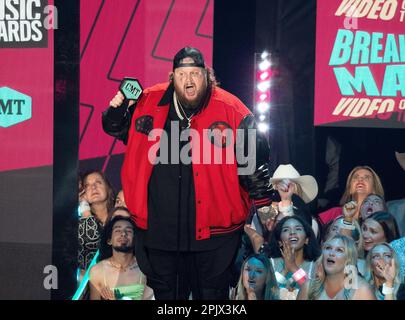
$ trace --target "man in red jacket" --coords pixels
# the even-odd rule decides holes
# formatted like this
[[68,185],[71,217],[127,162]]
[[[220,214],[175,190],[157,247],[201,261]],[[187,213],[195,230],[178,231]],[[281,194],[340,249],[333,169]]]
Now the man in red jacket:
[[206,67],[202,54],[197,48],[185,47],[176,54],[173,61],[173,70],[168,83],[159,84],[145,90],[139,100],[126,103],[122,94],[118,92],[103,115],[103,128],[107,133],[124,141],[127,145],[121,176],[125,198],[138,229],[136,233],[137,248],[136,253],[139,265],[148,278],[148,285],[153,288],[156,299],[188,299],[191,291],[192,299],[227,299],[232,273],[233,260],[240,244],[241,233],[253,199],[257,207],[268,205],[270,195],[268,166],[269,148],[266,139],[257,132],[254,117],[246,106],[236,97],[217,86],[212,70]]

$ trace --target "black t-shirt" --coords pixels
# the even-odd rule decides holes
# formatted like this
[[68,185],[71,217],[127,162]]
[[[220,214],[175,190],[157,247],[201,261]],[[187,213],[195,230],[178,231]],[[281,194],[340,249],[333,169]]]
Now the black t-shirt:
[[[211,239],[200,240],[196,240],[196,218],[195,193],[192,164],[185,164],[180,161],[180,152],[185,145],[189,144],[189,141],[179,141],[181,131],[185,129],[188,123],[187,119],[180,121],[172,102],[171,102],[168,116],[165,124],[164,129],[167,134],[168,149],[168,163],[161,163],[155,164],[148,185],[148,229],[145,233],[145,246],[150,248],[169,251],[202,251],[215,249],[220,246],[226,241],[239,237],[239,231],[233,232],[228,234],[211,236]],[[179,148],[172,151],[172,140],[177,131],[178,133]],[[160,159],[164,158],[163,149],[161,145],[157,155]],[[171,156],[176,153],[178,161],[172,161],[174,157]],[[189,119],[192,112],[185,110]],[[188,156],[192,157],[190,151]],[[186,146],[187,150],[191,150]]]

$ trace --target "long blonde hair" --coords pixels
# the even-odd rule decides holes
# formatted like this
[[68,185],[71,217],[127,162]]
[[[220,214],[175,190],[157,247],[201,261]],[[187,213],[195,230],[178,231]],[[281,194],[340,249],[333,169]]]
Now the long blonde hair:
[[394,260],[394,264],[396,272],[394,280],[394,299],[396,299],[396,295],[398,290],[401,283],[400,274],[400,266],[399,262],[398,257],[394,249],[386,242],[382,242],[375,245],[373,247],[368,253],[366,260],[367,264],[367,269],[368,271],[365,277],[366,281],[371,285],[377,290],[376,285],[377,283],[375,274],[372,268],[372,262],[371,264],[372,256],[372,251],[377,247],[381,245],[386,246],[390,251],[392,255],[392,259]]
[[[354,240],[356,245],[358,256],[358,258],[364,259],[364,241],[361,228],[359,223],[357,220],[353,220],[353,224],[354,228],[351,232],[352,239]],[[344,219],[342,216],[337,216],[329,226],[327,229],[325,240],[327,240],[330,238],[329,234],[335,224]]]
[[247,293],[243,283],[243,278],[244,270],[246,265],[250,259],[254,258],[262,262],[265,267],[267,273],[263,295],[264,300],[278,300],[278,287],[276,279],[274,270],[269,260],[265,255],[261,254],[253,254],[246,258],[243,263],[241,268],[241,272],[237,286],[235,292],[233,299],[236,300],[247,300]]
[[380,179],[376,172],[370,167],[368,166],[356,166],[356,167],[352,169],[348,176],[344,193],[340,201],[340,205],[342,206],[348,202],[352,200],[350,190],[351,182],[355,173],[359,170],[362,169],[369,171],[372,174],[373,178],[373,189],[372,193],[374,193],[384,198],[384,190]]
[[[324,253],[323,253],[316,262],[317,268],[317,274],[315,279],[310,280],[309,284],[308,295],[308,300],[318,300],[324,289],[324,283],[327,276],[324,269],[323,263]],[[344,245],[346,256],[346,265],[353,266],[357,268],[357,258],[358,258],[356,246],[354,240],[346,236],[342,235],[336,235],[326,240],[322,247],[323,251],[327,245],[334,240],[341,240]],[[350,300],[353,294],[352,289],[346,289],[345,287],[343,295],[345,299]]]

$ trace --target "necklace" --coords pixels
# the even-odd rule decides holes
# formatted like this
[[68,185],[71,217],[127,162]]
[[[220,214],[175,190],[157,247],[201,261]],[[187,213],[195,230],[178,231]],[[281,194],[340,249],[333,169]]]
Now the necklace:
[[[191,120],[194,115],[194,113],[191,114],[188,118],[180,102],[177,98],[176,92],[174,92],[173,97],[174,106],[176,111],[176,113],[180,120],[184,120],[185,117],[186,118],[188,122],[186,129],[190,128],[191,124]],[[183,116],[180,111],[181,110],[184,115],[184,118]]]
[[131,261],[125,266],[118,264],[114,263],[112,257],[108,260],[111,266],[123,272],[126,272],[129,267],[133,266],[136,262],[135,257],[133,257]]

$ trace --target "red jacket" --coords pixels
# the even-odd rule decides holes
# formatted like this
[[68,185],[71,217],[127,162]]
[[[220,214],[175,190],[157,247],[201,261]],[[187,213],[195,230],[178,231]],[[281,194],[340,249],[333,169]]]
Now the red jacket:
[[[208,106],[192,118],[191,128],[197,131],[200,138],[193,139],[191,144],[196,204],[196,240],[207,239],[213,234],[230,232],[240,227],[245,222],[251,204],[247,192],[240,186],[237,171],[236,157],[232,163],[215,164],[212,160],[210,164],[204,164],[203,157],[207,156],[207,148],[211,150],[211,154],[220,153],[224,160],[227,152],[234,155],[234,141],[224,147],[219,147],[211,142],[205,129],[213,128],[217,125],[230,128],[236,137],[236,130],[244,117],[251,112],[238,98],[220,88],[214,87]],[[152,172],[153,165],[160,142],[161,131],[156,135],[160,139],[148,141],[153,132],[148,135],[135,129],[137,124],[146,116],[149,122],[153,118],[152,129],[163,129],[168,115],[169,105],[158,105],[169,84],[165,83],[156,85],[145,90],[135,109],[129,131],[127,148],[121,174],[123,188],[127,205],[133,216],[137,226],[143,229],[147,229],[148,213],[148,182]]]

